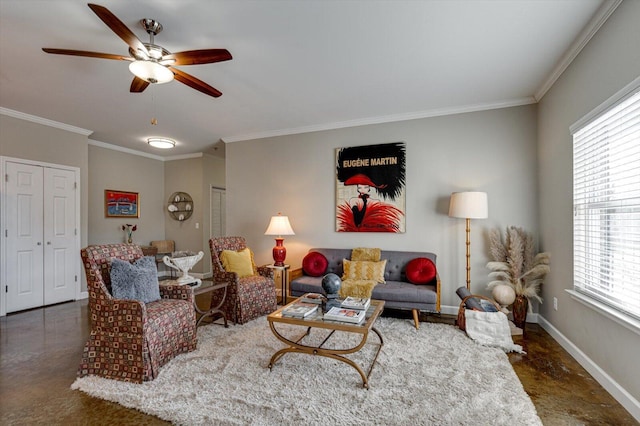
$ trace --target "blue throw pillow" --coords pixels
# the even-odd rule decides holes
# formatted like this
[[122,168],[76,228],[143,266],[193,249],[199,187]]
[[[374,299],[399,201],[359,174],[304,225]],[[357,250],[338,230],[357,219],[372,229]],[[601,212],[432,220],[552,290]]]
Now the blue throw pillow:
[[159,286],[155,258],[148,256],[136,260],[133,264],[116,258],[112,259],[110,276],[111,280],[112,296],[117,299],[138,300],[147,303],[155,301],[160,299]]

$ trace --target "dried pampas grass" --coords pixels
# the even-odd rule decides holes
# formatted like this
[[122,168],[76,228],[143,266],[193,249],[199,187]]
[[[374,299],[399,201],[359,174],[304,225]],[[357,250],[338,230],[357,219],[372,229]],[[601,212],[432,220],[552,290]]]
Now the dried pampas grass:
[[550,254],[545,252],[536,254],[535,244],[532,234],[519,227],[511,226],[506,229],[504,242],[500,229],[493,229],[489,231],[490,254],[494,260],[485,265],[492,271],[488,274],[492,281],[487,285],[490,289],[500,284],[506,284],[511,286],[517,295],[521,295],[530,299],[534,298],[542,303],[542,299],[539,295],[540,287],[546,275],[550,270]]

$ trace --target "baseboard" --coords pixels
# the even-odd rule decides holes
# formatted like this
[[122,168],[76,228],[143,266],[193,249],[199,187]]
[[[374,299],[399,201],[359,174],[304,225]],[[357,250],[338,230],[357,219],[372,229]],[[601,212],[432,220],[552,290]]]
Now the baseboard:
[[640,402],[622,387],[564,335],[543,317],[540,317],[539,325],[559,343],[587,372],[624,407],[636,420],[640,421]]
[[[441,314],[443,314],[457,316],[459,308],[459,304],[458,306],[449,306],[441,305]],[[536,313],[528,313],[526,319],[528,324],[529,323],[539,323],[538,316],[540,316]]]
[[88,291],[83,291],[85,292],[81,292],[77,300],[87,299],[88,297]]

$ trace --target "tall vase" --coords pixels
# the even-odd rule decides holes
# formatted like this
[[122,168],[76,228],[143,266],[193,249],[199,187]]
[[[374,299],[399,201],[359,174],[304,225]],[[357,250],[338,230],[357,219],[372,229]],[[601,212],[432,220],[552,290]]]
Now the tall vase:
[[513,310],[513,321],[516,327],[520,328],[524,330],[526,322],[526,318],[528,309],[528,301],[527,297],[521,295],[517,295],[515,300],[512,306]]

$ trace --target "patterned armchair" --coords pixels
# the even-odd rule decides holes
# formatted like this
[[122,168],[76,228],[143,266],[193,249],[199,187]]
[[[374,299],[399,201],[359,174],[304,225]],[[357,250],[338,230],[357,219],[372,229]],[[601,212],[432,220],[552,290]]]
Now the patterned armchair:
[[[213,278],[213,282],[229,282],[226,298],[221,308],[227,318],[233,320],[233,322],[243,324],[255,318],[272,312],[277,309],[275,285],[273,279],[273,271],[265,267],[257,267],[258,275],[239,278],[237,273],[227,272],[223,268],[219,255],[224,250],[231,250],[238,251],[247,248],[244,237],[221,237],[210,239],[209,244],[211,252]],[[212,294],[211,306],[217,306],[223,296],[223,291],[217,291]]]
[[87,279],[91,320],[90,336],[84,348],[81,363],[78,369],[78,376],[96,375],[112,379],[141,383],[156,378],[161,367],[178,354],[193,351],[196,347],[196,328],[193,290],[188,286],[160,286],[161,299],[147,304],[139,301],[112,298],[110,277],[111,259],[116,258],[132,262],[143,256],[140,246],[128,244],[91,245],[81,250],[81,255]]

